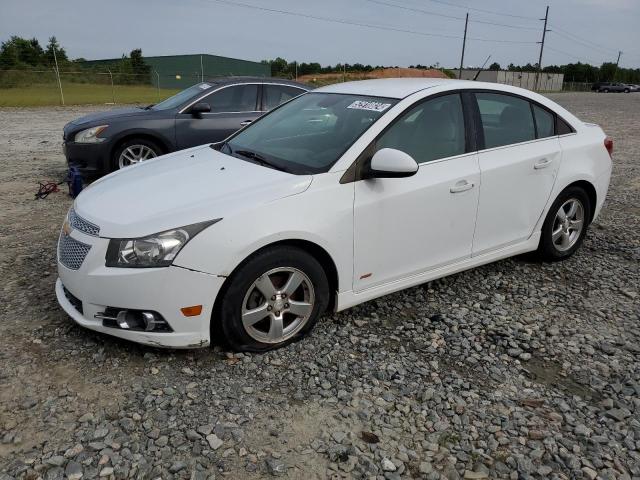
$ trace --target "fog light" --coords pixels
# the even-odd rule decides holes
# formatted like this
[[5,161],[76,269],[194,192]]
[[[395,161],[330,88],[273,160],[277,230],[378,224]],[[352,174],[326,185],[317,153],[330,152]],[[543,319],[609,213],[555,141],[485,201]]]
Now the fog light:
[[161,332],[171,332],[174,330],[158,312],[123,309],[112,307],[107,307],[104,312],[95,313],[94,317],[102,321],[103,326],[113,328],[134,331]]

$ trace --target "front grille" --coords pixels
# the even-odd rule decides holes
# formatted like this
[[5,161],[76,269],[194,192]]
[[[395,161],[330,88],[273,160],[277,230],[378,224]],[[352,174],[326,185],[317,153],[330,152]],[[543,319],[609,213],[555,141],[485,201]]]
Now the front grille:
[[93,236],[99,236],[100,227],[86,220],[78,215],[72,207],[69,211],[68,216],[69,222],[72,227],[86,234]]
[[63,288],[64,294],[67,299],[79,313],[83,314],[83,308],[82,301],[76,297],[63,286]]
[[78,270],[82,264],[91,247],[91,246],[78,241],[67,235],[62,232],[59,239],[58,246],[58,258],[61,263],[68,268],[74,270]]

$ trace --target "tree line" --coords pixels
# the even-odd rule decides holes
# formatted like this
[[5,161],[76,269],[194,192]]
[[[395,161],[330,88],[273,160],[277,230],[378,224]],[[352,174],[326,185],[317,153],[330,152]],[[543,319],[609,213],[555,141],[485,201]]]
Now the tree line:
[[69,81],[80,83],[89,83],[96,80],[95,73],[99,72],[104,73],[108,68],[112,72],[114,83],[123,84],[149,84],[151,70],[144,60],[141,49],[133,49],[128,56],[123,54],[121,59],[111,62],[107,61],[87,64],[85,58],[69,59],[65,49],[61,46],[55,36],[50,37],[47,45],[43,47],[37,38],[27,39],[13,35],[7,40],[0,43],[0,86],[22,86],[41,81],[41,75],[35,75],[34,72],[54,71],[56,64],[61,74],[73,71],[74,75],[68,77]]
[[[601,81],[614,81],[632,84],[640,84],[640,68],[633,69],[629,68],[617,67],[615,63],[611,62],[606,62],[599,66],[595,66],[585,63],[578,62],[561,65],[550,65],[542,68],[542,72],[556,74],[564,74],[564,82],[571,82],[589,83]],[[528,63],[522,66],[511,63],[507,66],[506,70],[510,71],[527,72],[537,72],[537,64]],[[495,62],[488,67],[489,70],[503,70],[499,63]]]

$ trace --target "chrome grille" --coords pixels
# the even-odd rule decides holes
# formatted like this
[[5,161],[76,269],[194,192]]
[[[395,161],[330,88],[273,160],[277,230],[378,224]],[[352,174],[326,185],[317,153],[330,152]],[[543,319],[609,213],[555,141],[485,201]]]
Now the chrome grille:
[[91,247],[91,246],[78,241],[67,235],[62,232],[59,239],[58,246],[58,258],[61,263],[68,268],[74,270],[78,270],[82,264]]
[[100,227],[86,220],[78,215],[72,207],[68,212],[68,217],[71,227],[72,227],[86,234],[93,236],[98,236],[100,229]]

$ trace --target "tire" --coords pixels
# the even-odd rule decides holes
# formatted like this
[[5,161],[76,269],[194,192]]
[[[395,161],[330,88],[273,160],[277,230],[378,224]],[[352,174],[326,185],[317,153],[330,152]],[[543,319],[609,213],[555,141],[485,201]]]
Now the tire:
[[602,92],[607,93],[610,91],[607,89],[603,89]]
[[[550,208],[541,230],[541,236],[537,254],[538,258],[545,261],[560,261],[572,256],[584,240],[591,217],[592,206],[586,193],[581,187],[573,186],[566,189],[558,196]],[[569,218],[565,224],[561,219],[560,208]],[[572,217],[576,222],[581,216],[581,223],[578,231],[574,222],[572,230]],[[571,214],[574,204],[576,208],[576,214]]]
[[624,92],[625,93],[630,93],[630,90],[629,89],[625,89]]
[[[222,297],[212,319],[212,339],[217,335],[222,335],[228,346],[235,351],[263,352],[279,348],[298,340],[310,331],[327,308],[330,296],[327,276],[321,264],[311,255],[302,249],[294,247],[275,246],[265,249],[250,257],[228,278],[228,285],[221,293]],[[292,278],[298,286],[294,288],[286,288]],[[293,313],[295,301],[299,311]]]
[[[144,138],[131,138],[120,144],[114,151],[111,160],[111,171],[115,171],[130,165],[162,155],[162,148],[154,141]],[[126,158],[131,159],[128,163]]]

